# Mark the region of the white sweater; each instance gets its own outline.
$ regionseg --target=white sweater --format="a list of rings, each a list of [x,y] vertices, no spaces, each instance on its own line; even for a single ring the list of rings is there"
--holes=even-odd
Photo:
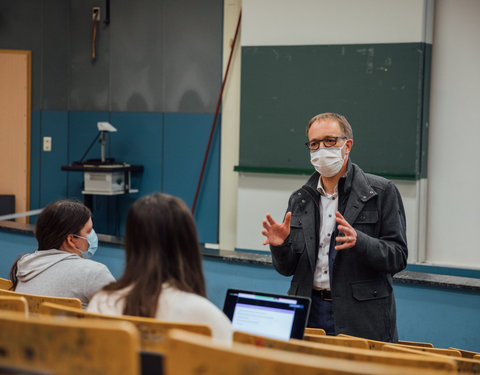
[[[157,312],[155,318],[160,320],[193,323],[206,324],[211,327],[213,338],[220,341],[226,345],[230,345],[232,340],[232,326],[230,321],[223,312],[207,299],[192,293],[181,291],[172,287],[165,283],[157,305]],[[91,312],[115,315],[122,315],[124,308],[126,294],[130,288],[126,288],[122,290],[110,292],[100,291],[93,297],[88,306],[87,311]]]

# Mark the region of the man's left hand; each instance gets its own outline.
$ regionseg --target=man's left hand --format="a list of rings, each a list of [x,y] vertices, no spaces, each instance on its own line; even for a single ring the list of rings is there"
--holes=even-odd
[[[342,250],[351,248],[355,246],[357,239],[357,233],[355,230],[337,210],[336,215],[336,221],[338,225],[338,230],[344,233],[346,235],[336,237],[336,242],[341,242],[341,244],[335,246],[335,250]]]

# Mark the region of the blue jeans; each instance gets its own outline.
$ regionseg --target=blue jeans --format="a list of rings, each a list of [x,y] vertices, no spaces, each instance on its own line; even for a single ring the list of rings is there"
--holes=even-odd
[[[312,294],[312,301],[309,318],[307,325],[307,327],[314,328],[321,328],[325,330],[328,335],[335,335],[334,318],[333,319],[332,301],[327,301],[323,299],[319,296]]]

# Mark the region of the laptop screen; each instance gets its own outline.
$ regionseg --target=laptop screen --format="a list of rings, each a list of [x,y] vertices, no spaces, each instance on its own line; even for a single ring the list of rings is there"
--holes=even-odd
[[[285,340],[292,338],[302,339],[309,315],[311,299],[307,297],[292,296],[239,290],[233,289],[228,289],[226,295],[223,311],[229,318],[232,322],[234,331],[241,331],[276,339]]]

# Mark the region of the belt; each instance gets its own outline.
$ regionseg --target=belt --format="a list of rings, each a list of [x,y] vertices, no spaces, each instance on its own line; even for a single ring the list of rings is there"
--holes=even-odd
[[[321,290],[316,289],[312,289],[312,295],[313,295],[317,296],[326,301],[332,301],[332,295],[330,290],[324,289],[319,289]]]

